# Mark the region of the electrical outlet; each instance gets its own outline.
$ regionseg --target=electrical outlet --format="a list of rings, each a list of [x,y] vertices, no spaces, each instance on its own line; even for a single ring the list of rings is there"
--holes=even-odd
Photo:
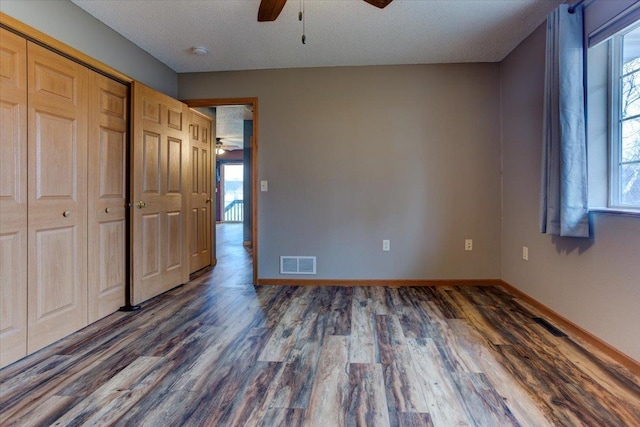
[[[382,247],[383,251],[390,251],[390,240],[383,240],[383,244]]]
[[[261,191],[263,192],[267,192],[268,190],[268,181],[266,180],[261,180],[260,184],[261,186]]]
[[[526,261],[528,261],[529,258],[528,247],[524,246],[522,248],[522,259]]]
[[[465,251],[472,251],[473,249],[473,240],[471,239],[465,239]]]

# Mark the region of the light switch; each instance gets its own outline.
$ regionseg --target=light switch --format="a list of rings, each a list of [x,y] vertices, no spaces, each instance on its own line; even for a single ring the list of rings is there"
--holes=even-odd
[[[268,190],[268,181],[266,180],[261,180],[260,184],[261,186],[261,191],[263,192],[267,192]]]

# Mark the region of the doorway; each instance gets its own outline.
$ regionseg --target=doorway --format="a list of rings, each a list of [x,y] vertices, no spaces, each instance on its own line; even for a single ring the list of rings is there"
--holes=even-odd
[[[231,192],[236,199],[225,199],[223,192],[224,183],[222,179],[225,172],[233,177],[235,172],[226,172],[222,166],[216,173],[216,185],[218,193],[216,208],[216,225],[214,229],[214,239],[216,246],[225,244],[228,240],[229,233],[225,233],[220,227],[225,225],[224,210],[228,208],[229,225],[236,225],[236,229],[240,228],[242,237],[240,241],[241,247],[244,246],[249,254],[253,272],[252,276],[253,284],[257,283],[258,266],[257,259],[258,230],[257,217],[257,155],[258,139],[257,135],[258,123],[258,98],[234,98],[230,99],[207,99],[185,100],[181,101],[193,108],[215,108],[235,106],[245,106],[251,113],[251,120],[245,122],[245,140],[249,143],[244,148],[240,162],[236,161],[234,164],[243,163],[243,176],[241,192],[236,188]],[[224,148],[227,141],[216,134],[216,142]],[[237,214],[242,212],[243,220],[239,222]],[[218,155],[216,161],[223,160],[223,155]],[[238,187],[237,184],[227,184],[227,187]],[[240,193],[242,197],[241,201],[232,202],[239,199]],[[233,153],[241,150],[233,150],[226,153]],[[250,136],[246,137],[247,130]],[[232,166],[233,162],[228,165]]]
[[[221,166],[221,175],[220,186],[221,200],[220,204],[221,208],[221,217],[219,222],[224,223],[240,223],[244,222],[244,196],[243,191],[244,181],[243,177],[244,173],[244,165],[236,163],[223,163]]]

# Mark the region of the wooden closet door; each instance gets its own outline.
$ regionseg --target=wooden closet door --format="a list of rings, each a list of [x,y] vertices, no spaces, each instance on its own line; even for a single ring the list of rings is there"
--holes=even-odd
[[[87,112],[87,69],[67,59],[29,42],[28,47],[28,301],[28,351],[33,352],[83,327],[87,324]]]
[[[26,314],[27,282],[27,103],[26,40],[4,29],[0,29],[0,231],[0,367],[8,365],[27,354],[27,318]]]
[[[132,170],[131,174],[133,191],[132,219],[133,259],[132,303],[137,304],[188,281],[189,269],[187,217],[189,162],[188,110],[187,105],[134,81],[133,88],[133,137]]]
[[[189,127],[190,141],[190,147],[191,179],[189,240],[190,246],[190,272],[194,272],[211,264],[213,235],[213,216],[212,183],[213,185],[212,166],[213,157],[212,152],[212,131],[213,123],[212,119],[196,111],[191,110],[191,118]]]
[[[126,169],[128,118],[128,90],[126,86],[94,72],[90,72],[89,106],[88,157],[89,170],[88,177],[88,296],[89,322],[95,321],[112,313],[125,304],[126,268],[126,246],[127,242],[126,223],[126,198],[127,194]]]

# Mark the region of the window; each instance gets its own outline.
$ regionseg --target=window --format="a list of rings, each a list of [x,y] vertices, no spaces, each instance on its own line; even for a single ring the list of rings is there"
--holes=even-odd
[[[611,122],[609,206],[615,208],[640,208],[640,25],[614,37],[611,43],[611,97]]]

